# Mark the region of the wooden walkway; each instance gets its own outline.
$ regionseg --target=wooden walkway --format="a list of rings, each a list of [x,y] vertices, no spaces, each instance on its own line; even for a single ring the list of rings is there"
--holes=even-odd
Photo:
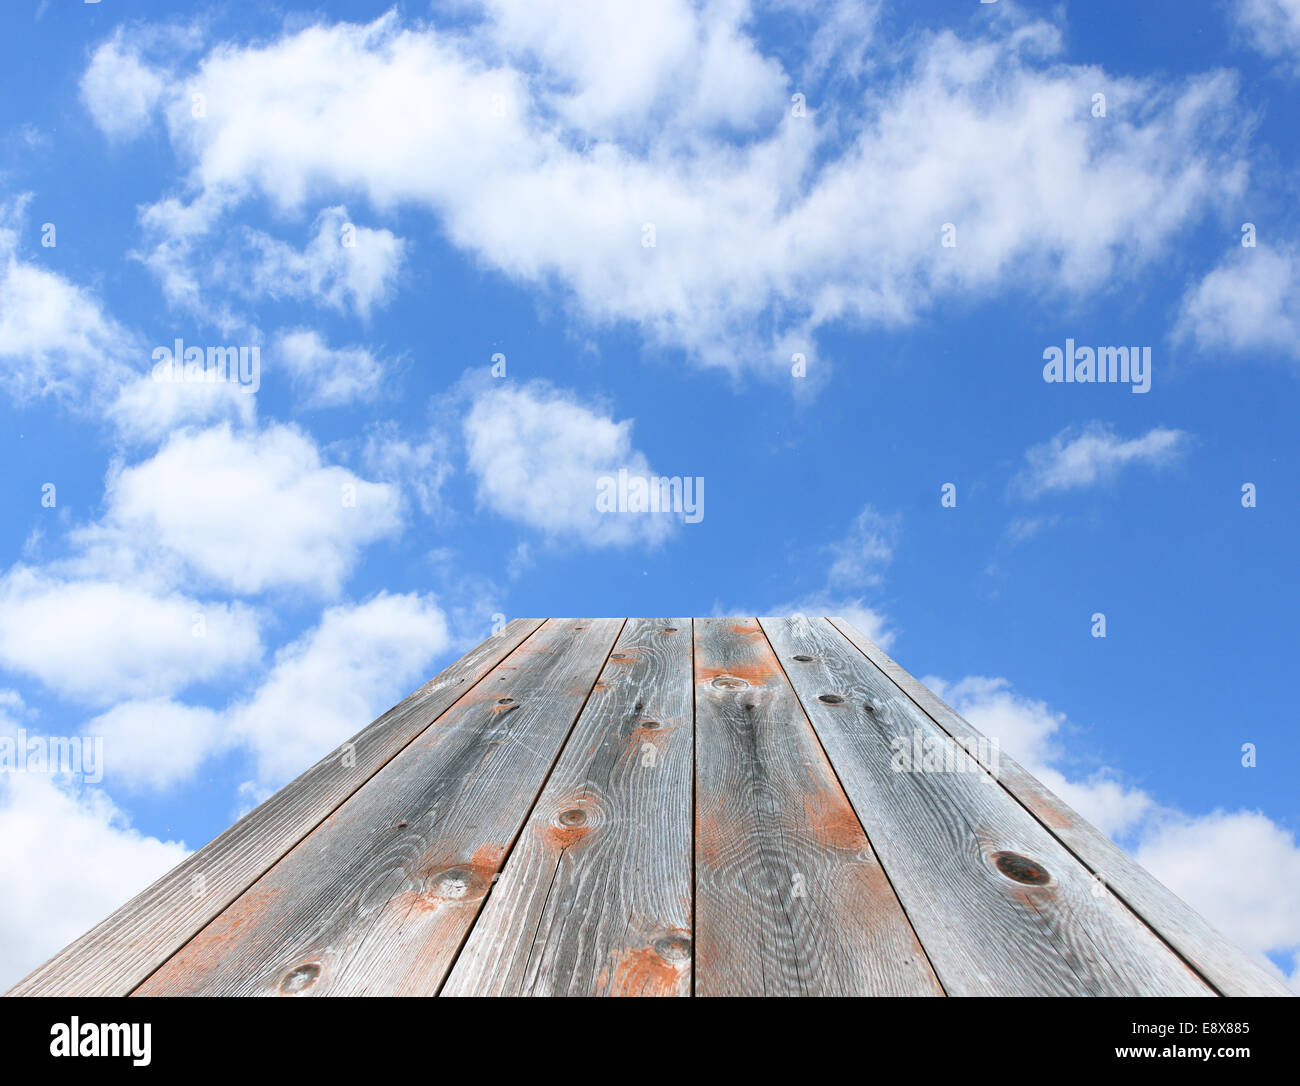
[[[1190,995],[1287,994],[1287,990],[865,638],[839,619],[519,619],[439,675],[17,985],[10,994],[127,995]]]

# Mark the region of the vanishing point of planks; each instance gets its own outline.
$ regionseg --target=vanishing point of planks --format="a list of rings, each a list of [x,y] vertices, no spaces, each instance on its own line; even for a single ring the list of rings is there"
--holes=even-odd
[[[11,995],[1287,995],[1285,988],[863,636],[838,618],[517,619],[384,715],[19,983]],[[944,751],[936,762],[900,763],[898,751]]]

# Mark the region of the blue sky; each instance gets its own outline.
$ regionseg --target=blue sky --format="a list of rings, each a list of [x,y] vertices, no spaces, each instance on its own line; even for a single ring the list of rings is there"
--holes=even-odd
[[[502,615],[845,614],[1235,939],[1296,981],[1300,928],[1296,729],[1287,680],[1296,641],[1297,365],[1300,361],[1299,1],[1063,5],[945,2],[545,4],[203,6],[104,2],[7,4],[0,36],[0,551],[0,734],[102,739],[103,779],[18,769],[0,775],[0,983],[12,982],[493,629]],[[703,479],[703,517],[596,510],[597,479],[618,472]],[[1044,351],[1067,344],[1150,348],[1151,385],[1044,382]],[[155,380],[156,348],[257,347],[258,387]]]

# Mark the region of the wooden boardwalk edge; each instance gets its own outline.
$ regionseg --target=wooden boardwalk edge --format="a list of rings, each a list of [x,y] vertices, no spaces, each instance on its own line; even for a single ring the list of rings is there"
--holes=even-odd
[[[1269,967],[1231,942],[1125,852],[843,617],[706,618],[516,619],[441,671],[2,994],[10,996],[247,995],[682,995],[1291,996]]]
[[[125,996],[138,986],[242,894],[488,673],[542,626],[543,619],[517,619],[475,647],[258,806],[12,987],[7,996]]]
[[[141,985],[135,995],[259,996],[264,995],[434,995],[452,965],[596,681],[623,624],[623,619],[550,620],[400,753]]]
[[[1288,996],[1293,994],[1261,965],[1235,945],[1115,844],[1004,752],[999,752],[995,776],[1002,787],[1078,860],[1104,883],[1140,920],[1220,994],[1235,996]],[[988,738],[841,616],[827,620],[945,733],[955,739],[978,740]],[[973,741],[968,749],[978,758],[984,745]]]

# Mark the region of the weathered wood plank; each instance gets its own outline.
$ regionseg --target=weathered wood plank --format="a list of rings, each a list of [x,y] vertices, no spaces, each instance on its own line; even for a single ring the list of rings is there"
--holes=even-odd
[[[545,624],[145,982],[136,994],[434,994],[438,989],[586,699],[622,625],[622,620],[552,620]]]
[[[947,993],[955,995],[1210,995],[1214,992],[989,775],[825,619],[765,619],[760,620],[849,796]],[[929,756],[909,765],[915,751]]]
[[[696,752],[696,992],[701,995],[940,995],[944,994],[873,850],[766,638],[755,619],[698,619],[695,636]]]
[[[1000,784],[1198,972],[1223,995],[1291,995],[1287,988],[1253,959],[1229,941],[1121,849],[1019,765],[1007,752],[999,750],[996,765],[984,767],[995,770]],[[984,749],[979,742],[987,738],[871,641],[840,617],[829,621],[908,697],[949,735],[967,742],[977,755]]]
[[[517,619],[476,647],[252,811],[14,986],[7,995],[115,996],[128,994],[216,915],[240,895],[479,680],[503,660],[543,623],[541,619]]]
[[[552,774],[443,989],[442,995],[690,995],[691,986],[691,826],[692,782],[691,619],[629,619]]]

